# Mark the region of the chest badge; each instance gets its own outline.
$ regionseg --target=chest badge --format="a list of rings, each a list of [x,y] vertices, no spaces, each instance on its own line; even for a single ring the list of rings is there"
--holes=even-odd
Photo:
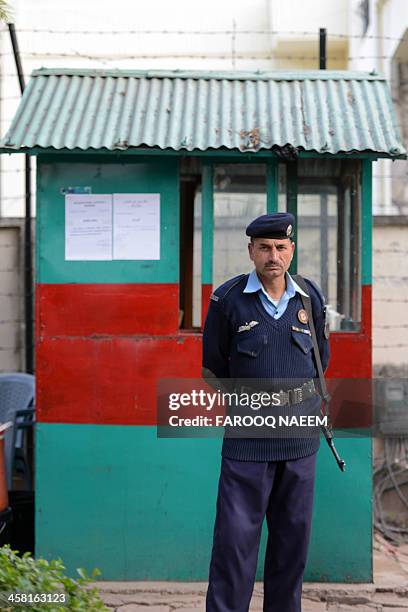
[[[238,333],[245,331],[249,331],[250,330],[254,327],[260,323],[257,321],[250,321],[250,322],[240,326],[238,329]]]
[[[301,323],[306,324],[308,321],[308,316],[306,310],[302,309],[300,309],[297,314],[298,319]]]

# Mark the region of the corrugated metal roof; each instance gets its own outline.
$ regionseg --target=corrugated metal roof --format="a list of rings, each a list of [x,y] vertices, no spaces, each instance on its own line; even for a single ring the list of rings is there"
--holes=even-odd
[[[398,131],[387,83],[384,78],[374,74],[343,71],[249,72],[221,72],[147,71],[41,69],[33,72],[9,131],[0,144],[3,150],[13,151],[39,148],[60,150],[89,149],[125,150],[137,147],[158,147],[162,149],[189,150],[227,149],[253,152],[287,144],[309,151],[332,153],[356,151],[372,151],[394,157],[406,153]]]

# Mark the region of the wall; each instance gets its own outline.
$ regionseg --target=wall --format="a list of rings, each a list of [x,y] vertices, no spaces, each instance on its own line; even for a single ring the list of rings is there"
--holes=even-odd
[[[24,308],[23,229],[22,219],[2,219],[0,223],[0,372],[17,372],[23,370],[24,366]]]
[[[324,3],[319,0],[308,0],[308,2],[300,2],[296,0],[288,0],[281,2],[270,0],[270,29],[277,33],[271,36],[271,49],[279,69],[319,69],[319,28],[326,28],[327,32],[327,69],[343,70],[348,68],[348,41],[347,36],[349,29],[349,0],[334,0]]]
[[[373,241],[373,363],[375,371],[391,365],[395,372],[407,365],[408,338],[407,314],[408,292],[408,223],[406,217],[377,217],[374,222]]]
[[[296,31],[300,34],[316,30],[316,25],[327,28],[328,32],[334,35],[339,34],[347,34],[349,25],[348,21],[349,11],[349,0],[333,0],[329,3],[322,4],[320,0],[310,0],[306,3],[299,2],[298,0],[287,0],[283,3],[270,0],[271,14],[271,20],[274,29],[283,32]]]

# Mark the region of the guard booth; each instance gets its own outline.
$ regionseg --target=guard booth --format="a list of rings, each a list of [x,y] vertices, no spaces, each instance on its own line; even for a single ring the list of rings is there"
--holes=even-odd
[[[27,153],[37,156],[36,323],[37,430],[36,435],[36,554],[49,558],[61,556],[69,569],[99,567],[108,580],[207,580],[211,549],[220,458],[221,439],[158,439],[156,431],[156,384],[160,377],[199,377],[201,372],[201,332],[211,289],[228,278],[251,269],[243,230],[251,219],[266,212],[290,210],[297,217],[297,249],[293,269],[321,284],[329,305],[332,355],[328,377],[371,379],[371,237],[372,163],[380,157],[404,157],[385,78],[366,73],[321,71],[232,73],[155,72],[43,69],[34,72],[1,149],[2,153]],[[323,440],[319,455],[313,530],[306,580],[359,582],[372,580],[372,442],[368,434],[338,438],[337,446],[349,468],[340,474]],[[137,219],[130,212],[137,206]]]

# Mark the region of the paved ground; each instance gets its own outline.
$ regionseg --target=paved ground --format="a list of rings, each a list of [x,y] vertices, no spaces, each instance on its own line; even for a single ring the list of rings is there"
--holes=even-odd
[[[353,585],[347,584],[305,583],[303,591],[302,612],[353,612],[408,612],[408,546],[395,548],[376,535],[375,541],[374,570],[374,584],[363,584]],[[142,582],[101,582],[97,584],[105,603],[112,612],[202,612],[205,608],[206,583]],[[257,583],[255,587],[250,610],[254,612],[262,609],[262,583]]]

